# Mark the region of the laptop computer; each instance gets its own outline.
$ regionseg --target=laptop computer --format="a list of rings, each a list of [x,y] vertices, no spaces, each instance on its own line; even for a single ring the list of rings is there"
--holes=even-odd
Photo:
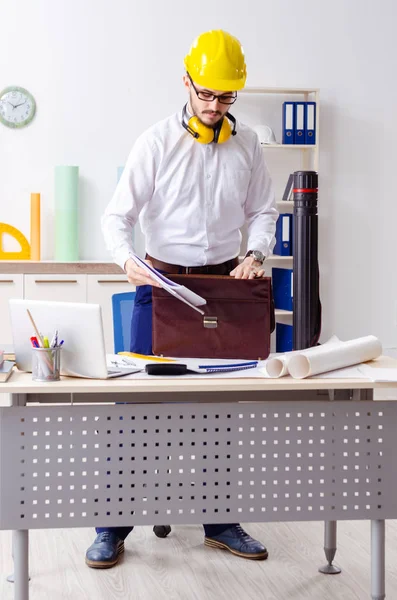
[[[19,370],[31,372],[32,346],[30,338],[35,335],[27,310],[28,308],[41,335],[49,338],[50,342],[56,329],[59,333],[59,341],[64,340],[61,353],[61,374],[69,376],[102,379],[118,377],[140,371],[141,369],[133,366],[124,368],[118,366],[111,369],[107,368],[101,309],[97,304],[9,299],[12,332],[14,345],[16,366]]]

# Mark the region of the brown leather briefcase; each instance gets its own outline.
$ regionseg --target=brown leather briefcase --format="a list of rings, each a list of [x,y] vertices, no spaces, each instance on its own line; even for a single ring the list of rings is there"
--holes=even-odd
[[[207,304],[199,307],[204,311],[204,316],[160,287],[153,287],[153,354],[158,355],[177,357],[216,358],[266,359],[270,352],[270,335],[275,326],[274,309],[271,287],[271,279],[267,277],[255,279],[238,279],[228,276],[194,275],[170,275],[169,278],[179,284],[183,285],[207,300]]]

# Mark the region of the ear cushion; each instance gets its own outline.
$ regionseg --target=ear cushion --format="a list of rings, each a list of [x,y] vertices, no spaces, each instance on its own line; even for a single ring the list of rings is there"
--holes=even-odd
[[[195,115],[189,119],[188,123],[188,127],[192,129],[196,133],[198,134],[196,141],[203,144],[207,144],[211,143],[214,139],[214,131],[212,128],[205,126]]]
[[[222,122],[221,128],[218,135],[216,142],[220,144],[224,143],[231,137],[232,133],[232,129],[230,124],[227,118],[224,118]]]

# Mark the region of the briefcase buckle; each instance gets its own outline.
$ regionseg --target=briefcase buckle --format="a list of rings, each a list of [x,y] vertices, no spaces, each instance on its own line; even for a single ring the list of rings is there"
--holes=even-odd
[[[217,317],[209,316],[204,316],[203,319],[203,324],[205,328],[217,328]]]

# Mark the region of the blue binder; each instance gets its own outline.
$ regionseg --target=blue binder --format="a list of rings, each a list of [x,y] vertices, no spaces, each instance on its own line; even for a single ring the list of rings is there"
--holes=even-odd
[[[276,352],[288,352],[293,350],[293,329],[292,325],[283,324],[279,323],[276,323]]]
[[[282,144],[294,144],[295,113],[295,102],[283,102],[282,125]]]
[[[295,144],[305,144],[305,130],[306,102],[295,102],[295,131],[294,136]]]
[[[314,145],[316,142],[316,102],[305,102],[305,121],[306,125],[305,134],[305,144],[309,144]]]
[[[276,243],[273,252],[275,255],[288,256],[292,256],[292,223],[293,215],[289,213],[279,215],[276,225]]]
[[[291,311],[293,310],[293,269],[272,268],[272,282],[274,301],[275,308]]]

